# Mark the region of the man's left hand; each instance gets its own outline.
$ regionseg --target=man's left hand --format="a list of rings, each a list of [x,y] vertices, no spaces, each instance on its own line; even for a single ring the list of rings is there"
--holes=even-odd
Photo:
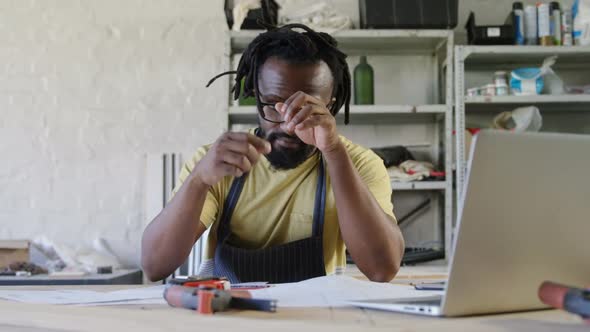
[[[285,122],[280,125],[283,130],[289,134],[294,134],[301,139],[304,143],[315,146],[323,153],[330,152],[336,149],[341,143],[336,127],[336,122],[334,117],[330,112],[324,102],[303,92],[299,91],[291,96],[283,103],[277,103],[275,107],[283,116]]]

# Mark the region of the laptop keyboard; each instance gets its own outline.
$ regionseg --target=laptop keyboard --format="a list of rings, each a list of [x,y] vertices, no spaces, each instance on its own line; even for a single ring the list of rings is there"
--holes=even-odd
[[[445,258],[445,251],[441,249],[427,248],[409,247],[405,249],[405,253],[402,261],[402,265],[413,265],[418,263],[431,261]]]

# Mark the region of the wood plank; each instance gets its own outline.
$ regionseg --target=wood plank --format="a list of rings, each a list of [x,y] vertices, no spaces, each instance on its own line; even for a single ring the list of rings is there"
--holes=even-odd
[[[212,331],[279,331],[283,332],[296,331],[316,332],[372,330],[373,331],[498,331],[514,330],[525,331],[553,331],[564,329],[571,331],[588,331],[577,317],[557,311],[549,311],[453,319],[431,318],[384,312],[355,309],[302,309],[282,310],[276,314],[269,314],[253,312],[232,312],[211,316],[200,316],[191,311],[160,306],[156,307],[142,306],[135,308],[51,306],[47,305],[33,305],[0,301],[0,330],[25,331],[117,331],[161,331],[166,330],[195,332],[195,330]]]

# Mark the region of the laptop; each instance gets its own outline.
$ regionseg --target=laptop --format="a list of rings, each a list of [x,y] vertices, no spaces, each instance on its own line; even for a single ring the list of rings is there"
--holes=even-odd
[[[590,282],[590,136],[561,134],[519,134],[497,131],[482,131],[472,144],[463,198],[460,204],[448,279],[443,296],[412,299],[391,299],[349,302],[360,307],[435,316],[461,316],[534,310],[547,308],[538,300],[537,291],[543,281],[548,280],[579,287],[587,286]]]

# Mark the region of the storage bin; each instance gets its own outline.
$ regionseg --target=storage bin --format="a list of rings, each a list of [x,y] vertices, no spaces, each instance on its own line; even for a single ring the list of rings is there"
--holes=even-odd
[[[366,29],[449,29],[457,26],[458,8],[458,0],[359,0],[359,5],[361,28]]]

